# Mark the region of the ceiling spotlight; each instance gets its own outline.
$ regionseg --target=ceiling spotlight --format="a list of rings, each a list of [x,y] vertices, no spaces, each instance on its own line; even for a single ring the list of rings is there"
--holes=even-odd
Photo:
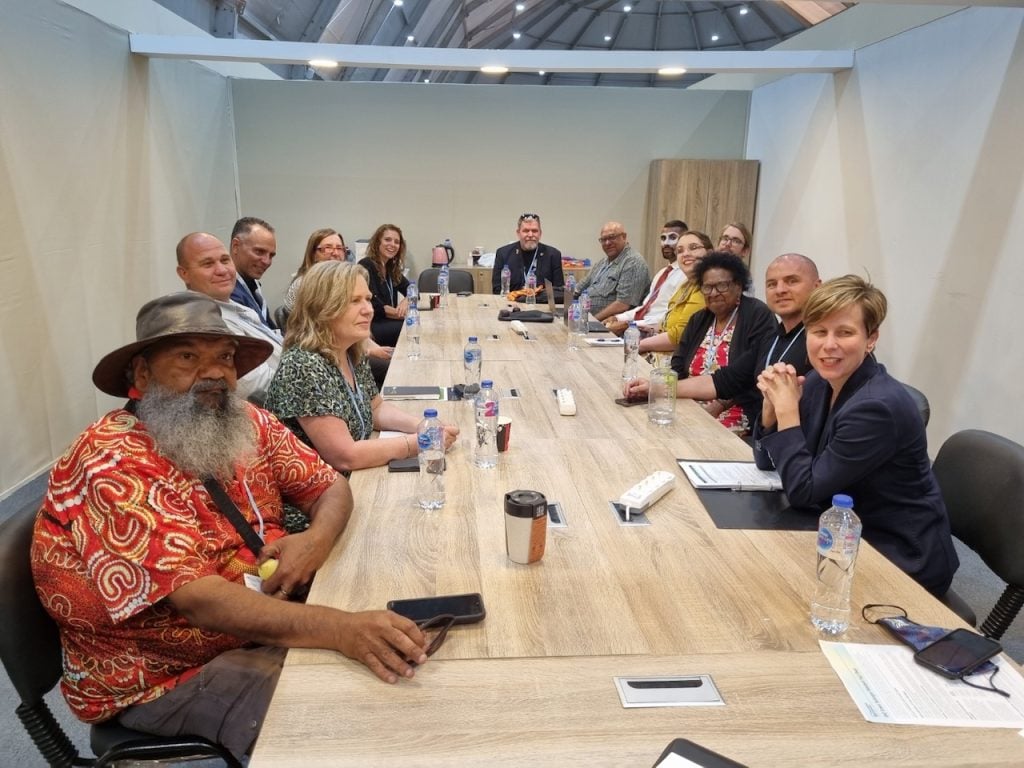
[[[745,15],[748,13],[749,9],[745,6],[740,8],[739,13],[741,15]]]
[[[396,6],[400,7],[404,5],[404,0],[393,0],[393,4]]]
[[[657,71],[658,74],[664,76],[676,76],[684,74],[686,71],[685,67],[673,66],[659,68]]]
[[[521,3],[517,3],[515,6],[515,10],[518,12],[523,12],[525,9],[525,4]]]
[[[515,31],[512,33],[513,39],[517,40],[521,38],[521,34],[519,31]]]
[[[481,72],[488,74],[505,74],[509,71],[508,67],[500,65],[485,65],[481,67]]]
[[[605,35],[604,37],[604,41],[606,42],[610,42],[612,40],[612,36],[610,35]]]
[[[339,62],[329,59],[315,59],[307,61],[310,67],[331,68],[339,67]]]
[[[632,10],[632,6],[628,4],[623,6],[623,11],[627,13],[631,11]]]
[[[407,42],[414,42],[415,39],[413,35],[408,35],[407,38]]]
[[[424,78],[423,81],[423,83],[429,84],[430,83],[430,79],[428,78]]]
[[[711,39],[712,42],[715,42],[719,40],[719,35],[715,34],[713,34],[710,39]]]
[[[543,76],[547,73],[543,70],[539,70],[538,73],[539,76]]]

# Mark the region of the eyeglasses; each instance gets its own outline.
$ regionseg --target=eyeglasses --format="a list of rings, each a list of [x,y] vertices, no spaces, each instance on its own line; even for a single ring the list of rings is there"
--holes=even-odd
[[[679,234],[674,232],[668,233],[660,233],[660,240],[662,244],[672,245],[676,244],[680,236]]]
[[[718,243],[730,243],[737,246],[745,246],[745,241],[741,238],[728,236],[723,234],[720,239]]]
[[[528,220],[540,221],[539,215],[535,213],[522,213],[518,219],[519,223]]]
[[[420,621],[416,624],[422,631],[427,632],[433,630],[438,630],[438,632],[431,640],[425,652],[428,657],[432,656],[444,643],[448,632],[455,622],[456,617],[452,614],[441,614],[430,619]],[[416,664],[411,662],[410,666],[416,667]]]
[[[597,241],[602,244],[612,242],[620,238],[625,236],[625,233],[620,232],[615,234],[600,236]]]
[[[676,246],[676,253],[691,254],[698,252],[706,252],[707,249],[701,243],[692,243],[690,244],[681,244]]]
[[[349,250],[345,245],[331,245],[325,245],[317,246],[315,250],[322,253],[343,253],[347,254]]]
[[[721,294],[726,294],[735,283],[732,279],[711,284],[703,284],[700,289],[702,294],[709,297],[713,292],[717,292]]]

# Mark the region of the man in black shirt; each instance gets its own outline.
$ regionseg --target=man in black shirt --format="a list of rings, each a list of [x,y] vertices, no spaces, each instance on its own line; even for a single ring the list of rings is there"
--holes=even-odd
[[[793,365],[800,376],[810,371],[803,322],[803,308],[810,294],[821,282],[816,266],[812,260],[800,254],[788,253],[775,258],[766,269],[766,304],[781,319],[776,334],[767,338],[757,347],[749,350],[712,374],[686,378],[677,383],[677,397],[701,400],[730,400],[739,394],[756,386],[757,375],[769,365],[782,361]],[[649,386],[648,380],[641,378],[627,384],[625,394],[629,398],[646,398]],[[758,415],[753,404],[747,416],[751,424]]]
[[[501,273],[504,266],[508,265],[510,272],[510,291],[521,290],[526,286],[527,276],[532,273],[536,278],[536,288],[543,288],[546,280],[550,280],[554,287],[561,289],[564,285],[561,253],[558,249],[540,242],[541,234],[541,223],[539,215],[532,213],[524,213],[519,217],[516,233],[519,241],[503,246],[496,251],[492,274],[492,289],[494,294],[501,293]]]

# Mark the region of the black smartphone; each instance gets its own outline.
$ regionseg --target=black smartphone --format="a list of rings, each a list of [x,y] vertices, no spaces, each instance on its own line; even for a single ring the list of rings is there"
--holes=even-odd
[[[963,628],[953,631],[916,652],[914,658],[916,662],[948,678],[957,679],[968,675],[980,665],[1002,651],[1001,643]]]
[[[624,398],[615,398],[615,403],[624,407],[629,407],[646,404],[648,403],[648,398],[645,397],[641,398],[630,399]]]
[[[419,460],[417,455],[409,458],[397,459],[389,460],[388,467],[389,472],[419,472]]]
[[[481,621],[486,615],[482,597],[478,592],[469,594],[449,595],[410,599],[392,600],[387,603],[387,608],[415,622],[420,622],[444,614],[450,614],[456,616],[454,624],[467,624]]]

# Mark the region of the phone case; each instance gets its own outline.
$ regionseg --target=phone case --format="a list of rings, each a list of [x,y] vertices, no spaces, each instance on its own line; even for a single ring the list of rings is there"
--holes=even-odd
[[[624,407],[629,407],[647,404],[648,402],[647,398],[632,399],[632,400],[625,398],[615,398],[615,403]]]
[[[387,603],[387,608],[414,621],[421,621],[442,614],[455,614],[454,624],[466,624],[480,622],[487,615],[480,593],[468,593],[458,595],[448,595],[396,600],[392,600]]]

